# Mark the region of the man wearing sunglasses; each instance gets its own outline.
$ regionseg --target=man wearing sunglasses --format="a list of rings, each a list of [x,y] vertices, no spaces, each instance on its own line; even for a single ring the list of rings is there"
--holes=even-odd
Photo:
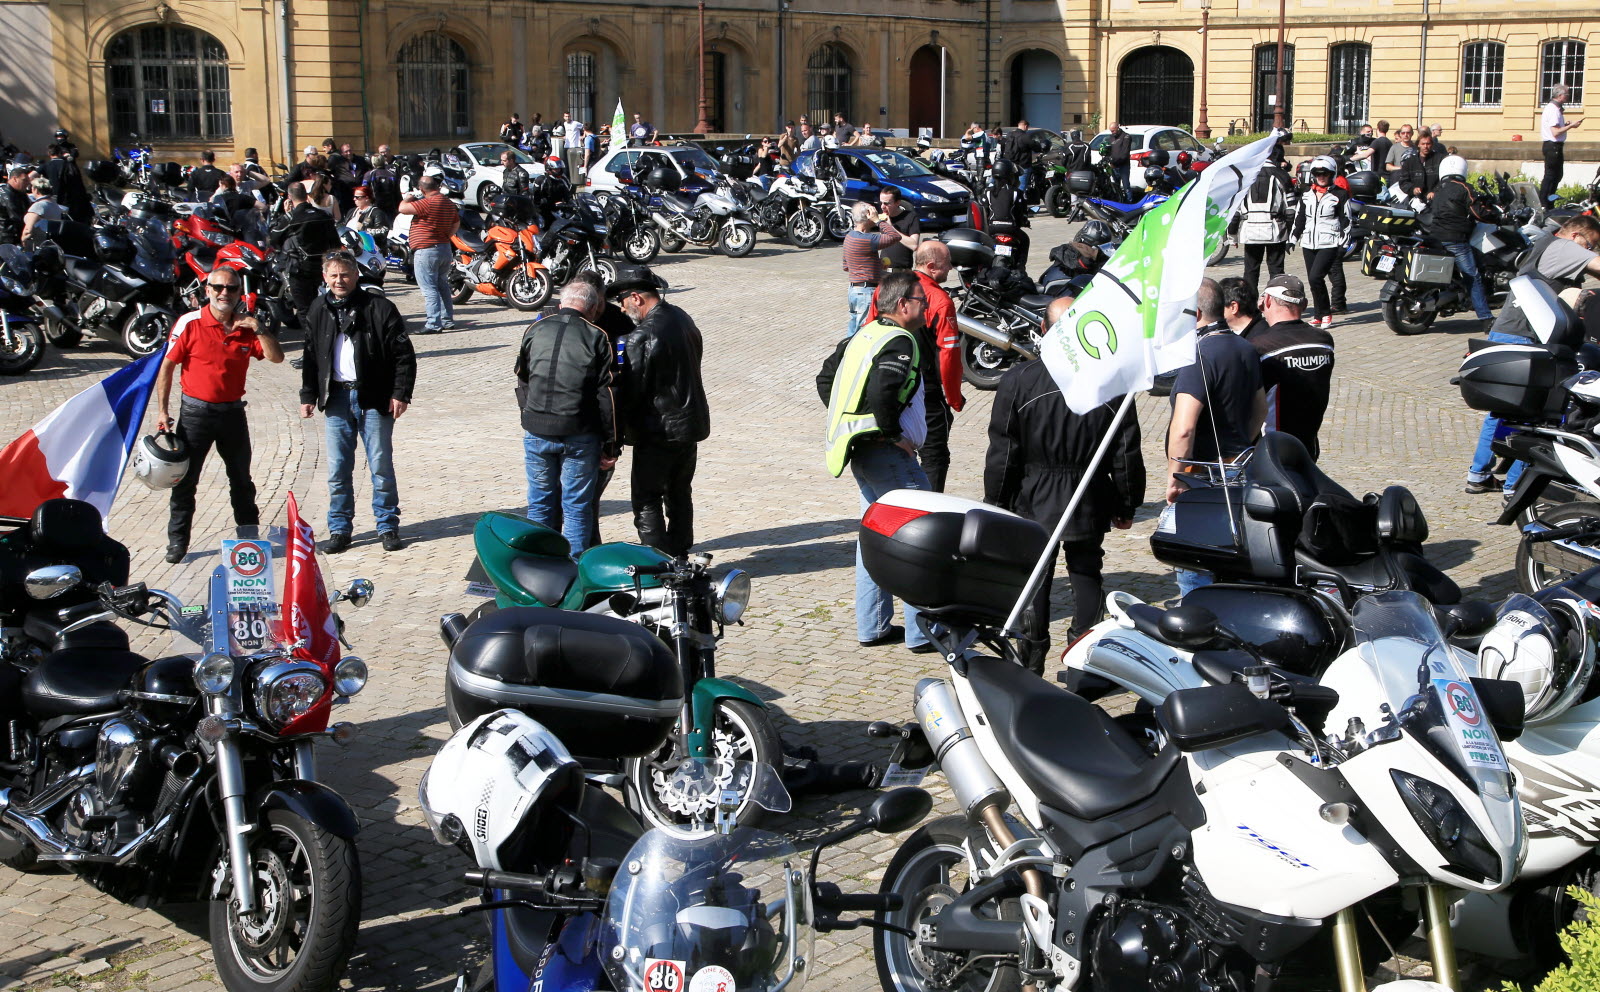
[[[178,563],[187,554],[195,505],[195,493],[206,456],[214,444],[226,468],[235,523],[243,527],[259,524],[256,490],[250,475],[251,443],[244,398],[246,376],[251,359],[280,363],[285,358],[275,335],[262,330],[242,304],[242,275],[233,269],[219,266],[205,279],[207,305],[178,319],[173,328],[157,381],[157,432],[175,430],[190,455],[187,473],[171,491],[167,562]],[[176,422],[169,413],[173,370],[182,367],[180,409]]]

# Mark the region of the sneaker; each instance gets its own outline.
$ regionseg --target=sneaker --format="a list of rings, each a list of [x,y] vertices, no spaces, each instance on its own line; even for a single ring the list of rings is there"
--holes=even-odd
[[[440,328],[434,327],[426,327],[426,326],[416,333],[427,335],[428,334],[436,334],[441,333]]]
[[[347,533],[335,533],[322,543],[321,551],[326,554],[337,554],[347,549],[351,543],[351,535]]]
[[[1333,318],[1331,314],[1322,317],[1318,323],[1318,326],[1323,329],[1330,329],[1333,325]]]
[[[447,331],[452,330],[456,328],[456,323],[452,320],[447,320],[442,322],[441,327],[442,330]]]
[[[1503,488],[1502,482],[1497,478],[1490,476],[1481,481],[1468,481],[1464,489],[1465,493],[1474,495],[1501,492]]]
[[[399,550],[403,548],[404,544],[397,531],[392,530],[382,532],[379,536],[381,545],[386,552]]]

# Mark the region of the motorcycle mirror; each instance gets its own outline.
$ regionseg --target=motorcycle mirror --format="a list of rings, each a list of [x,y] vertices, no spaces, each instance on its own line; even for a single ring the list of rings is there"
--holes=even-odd
[[[1509,742],[1518,738],[1524,729],[1525,717],[1525,700],[1521,683],[1515,680],[1471,677],[1472,685],[1492,726],[1500,740]]]
[[[1494,604],[1480,600],[1468,600],[1444,608],[1440,619],[1442,631],[1447,638],[1478,635],[1493,627],[1497,620],[1497,611]]]
[[[27,573],[24,580],[24,587],[29,596],[38,600],[48,600],[60,595],[81,584],[83,580],[81,570],[75,565],[52,565],[38,568]]]
[[[339,594],[339,599],[350,603],[352,607],[360,608],[368,604],[375,593],[375,585],[371,580],[364,578],[357,578],[352,580],[345,590]]]
[[[1186,650],[1198,650],[1206,647],[1217,639],[1220,629],[1218,619],[1210,610],[1196,606],[1180,606],[1165,611],[1158,620],[1157,627],[1164,642]]]
[[[924,789],[913,787],[902,787],[880,796],[871,804],[863,819],[874,831],[887,834],[898,833],[910,829],[923,820],[931,811],[933,803],[931,795]]]

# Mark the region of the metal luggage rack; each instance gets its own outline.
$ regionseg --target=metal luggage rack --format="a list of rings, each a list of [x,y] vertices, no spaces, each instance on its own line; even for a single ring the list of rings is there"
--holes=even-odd
[[[1232,462],[1220,463],[1214,460],[1205,461],[1190,459],[1179,459],[1178,463],[1191,469],[1191,474],[1204,477],[1209,486],[1241,487],[1246,484],[1244,473],[1253,456],[1253,447],[1241,452]]]

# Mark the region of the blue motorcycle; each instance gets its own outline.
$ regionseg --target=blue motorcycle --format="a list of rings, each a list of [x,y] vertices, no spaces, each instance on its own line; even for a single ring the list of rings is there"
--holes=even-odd
[[[1114,236],[1112,241],[1100,246],[1108,254],[1112,253],[1132,231],[1141,218],[1169,199],[1169,193],[1149,191],[1135,203],[1128,203],[1102,198],[1079,197],[1078,203],[1089,218],[1104,221],[1111,229]],[[1214,265],[1225,259],[1229,246],[1228,239],[1223,238],[1206,260],[1207,267]]]

